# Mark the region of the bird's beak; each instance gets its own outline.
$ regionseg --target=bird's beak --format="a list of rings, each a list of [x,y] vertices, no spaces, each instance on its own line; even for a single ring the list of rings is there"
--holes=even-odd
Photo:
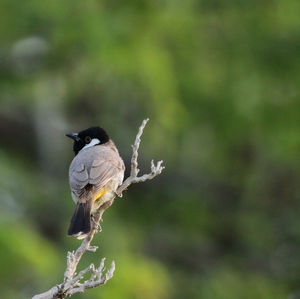
[[[78,133],[67,133],[66,136],[76,141],[78,141],[79,140]]]

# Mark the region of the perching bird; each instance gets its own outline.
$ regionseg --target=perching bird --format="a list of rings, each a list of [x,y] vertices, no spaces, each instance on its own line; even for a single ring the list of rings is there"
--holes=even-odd
[[[92,127],[78,133],[69,133],[65,135],[74,140],[73,149],[75,153],[75,157],[71,163],[69,170],[69,180],[72,196],[76,204],[76,208],[72,218],[70,226],[68,230],[68,235],[77,237],[79,239],[85,238],[91,229],[91,214],[107,201],[111,199],[117,189],[123,182],[125,166],[114,143],[103,129],[99,127]]]

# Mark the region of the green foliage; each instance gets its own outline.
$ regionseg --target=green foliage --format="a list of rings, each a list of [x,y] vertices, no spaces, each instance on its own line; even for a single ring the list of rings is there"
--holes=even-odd
[[[160,177],[150,182],[134,186],[104,214],[103,231],[94,241],[101,246],[99,252],[87,255],[82,262],[82,267],[103,255],[116,260],[116,275],[106,286],[76,297],[81,298],[237,298],[283,298],[297,294],[300,282],[299,241],[299,187],[300,167],[298,155],[300,147],[299,60],[299,2],[291,0],[242,1],[238,0],[135,1],[31,1],[1,0],[0,5],[0,105],[0,189],[1,221],[0,236],[1,286],[7,298],[27,297],[60,281],[63,272],[65,251],[78,247],[78,242],[65,236],[74,205],[68,190],[67,169],[72,157],[70,140],[64,139],[64,133],[98,124],[104,127],[116,143],[128,167],[132,143],[141,119],[151,117],[144,133],[139,155],[141,172],[149,170],[150,159],[164,159],[167,168]]]
[[[197,295],[198,298],[214,298],[218,299],[237,298],[242,298],[247,299],[256,298],[260,299],[269,298],[279,299],[287,297],[287,293],[285,289],[280,282],[271,281],[270,279],[263,277],[256,273],[246,273],[248,274],[241,273],[228,269],[224,269],[219,272],[214,274],[213,276],[203,280],[200,291]]]
[[[36,277],[42,276],[46,277],[46,273],[55,271],[56,265],[58,262],[58,258],[55,253],[55,249],[50,245],[48,241],[44,240],[33,233],[33,229],[28,226],[27,228],[23,222],[22,226],[15,225],[15,227],[11,225],[2,225],[0,234],[1,238],[1,248],[6,252],[5,256],[1,256],[2,260],[1,261],[2,268],[1,269],[2,275],[7,279],[11,279],[10,274],[16,277],[16,273],[10,273],[9,268],[14,267],[19,268],[20,272],[29,267],[30,269],[28,276],[34,275]],[[43,255],[48,258],[44,260]],[[4,275],[7,271],[8,275]]]
[[[93,291],[96,294],[94,298],[122,298],[126,299],[135,298],[143,298],[147,299],[156,298],[160,299],[171,298],[172,292],[171,286],[168,275],[161,265],[154,260],[147,259],[144,257],[140,257],[137,255],[132,256],[125,256],[121,257],[116,260],[117,265],[118,265],[112,281],[105,289],[100,289]],[[93,298],[93,294],[91,294],[91,298]]]
[[[2,254],[0,255],[1,271],[0,269],[2,297],[11,298],[10,295],[14,298],[21,298],[24,296],[30,296],[30,286],[36,288],[36,284],[40,284],[44,287],[46,287],[45,280],[54,283],[58,275],[60,275],[59,271],[63,269],[60,262],[55,248],[52,244],[35,233],[33,228],[29,226],[22,220],[22,223],[13,223],[2,224],[0,230],[0,245]]]

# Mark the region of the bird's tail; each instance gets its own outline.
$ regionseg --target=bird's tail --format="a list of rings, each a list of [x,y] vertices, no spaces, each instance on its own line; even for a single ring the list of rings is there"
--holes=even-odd
[[[75,211],[72,217],[69,229],[68,230],[68,235],[70,236],[74,236],[80,239],[84,238],[90,232],[91,228],[91,210],[92,202],[90,199],[88,202],[82,203],[78,201],[76,207]]]

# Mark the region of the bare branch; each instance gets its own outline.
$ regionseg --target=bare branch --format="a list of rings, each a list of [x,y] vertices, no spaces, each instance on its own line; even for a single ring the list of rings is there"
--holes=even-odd
[[[79,247],[76,251],[68,252],[67,255],[67,266],[64,275],[64,279],[63,283],[56,285],[46,292],[34,296],[32,299],[46,299],[65,298],[77,293],[81,293],[88,289],[103,285],[110,279],[112,279],[115,268],[115,264],[113,260],[111,266],[103,277],[105,258],[102,258],[99,267],[97,268],[92,264],[85,269],[81,271],[76,275],[77,266],[83,254],[87,251],[97,252],[96,251],[98,247],[90,245],[90,244],[98,230],[98,224],[103,214],[113,203],[116,195],[121,197],[123,192],[133,183],[138,183],[153,179],[156,176],[160,174],[165,167],[161,165],[164,161],[160,161],[155,165],[152,159],[151,164],[151,172],[138,177],[139,170],[138,167],[138,152],[143,131],[149,119],[144,119],[136,136],[135,142],[132,146],[133,150],[131,161],[131,170],[130,175],[117,190],[110,200],[105,203],[101,206],[93,217],[92,228],[88,236],[84,239]],[[79,283],[90,270],[92,272],[89,280],[87,280],[82,283]]]
[[[86,250],[92,252],[96,252],[96,251],[98,248],[98,246],[91,246]]]
[[[114,261],[113,261],[109,270],[108,270],[103,278],[101,277],[102,271],[103,270],[98,270],[98,271],[100,274],[96,276],[92,276],[93,278],[97,278],[96,280],[92,279],[91,279],[87,281],[83,284],[76,288],[74,288],[69,292],[69,296],[70,296],[77,293],[81,293],[85,291],[87,289],[94,288],[98,286],[103,285],[111,278],[112,278],[115,268],[115,264]],[[94,270],[97,271],[97,270],[98,269]]]
[[[131,170],[130,177],[135,177],[137,176],[139,172],[137,158],[138,160],[138,151],[141,140],[141,136],[143,133],[144,128],[149,120],[150,119],[146,119],[144,120],[143,120],[142,124],[139,129],[138,133],[136,137],[134,145],[132,145],[133,151],[133,153],[131,161]]]
[[[137,157],[138,159],[138,151],[140,144],[141,140],[141,136],[146,125],[149,120],[150,119],[145,119],[139,129],[138,133],[136,137],[135,142],[132,146],[133,150],[133,152],[131,160],[131,170],[130,175],[117,190],[116,194],[121,197],[122,196],[122,192],[128,188],[132,183],[137,183],[142,182],[153,179],[156,176],[160,174],[165,167],[163,166],[162,165],[163,161],[162,160],[157,163],[157,165],[155,165],[153,159],[151,162],[151,173],[147,174],[142,175],[144,176],[138,177],[138,175],[139,171]]]
[[[44,293],[33,296],[32,299],[46,299],[55,298],[55,297],[58,293],[61,287],[61,285],[58,285],[51,288],[51,289],[46,292],[44,292]]]

